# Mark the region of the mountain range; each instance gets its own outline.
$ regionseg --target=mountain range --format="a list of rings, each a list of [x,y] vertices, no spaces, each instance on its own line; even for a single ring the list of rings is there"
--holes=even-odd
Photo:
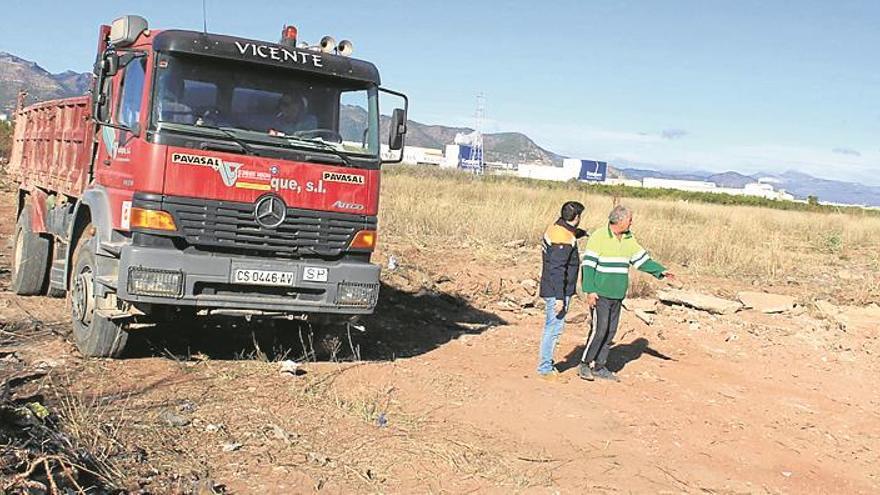
[[[640,180],[645,177],[708,181],[723,187],[741,187],[758,179],[770,179],[776,189],[783,189],[801,199],[815,195],[822,201],[880,206],[880,187],[835,180],[821,179],[796,171],[790,171],[780,174],[763,173],[747,175],[732,171],[721,173],[691,171],[674,173],[661,171],[651,165],[619,163],[608,166],[611,175]],[[11,113],[15,106],[17,94],[22,89],[28,90],[28,102],[86,94],[92,74],[70,71],[52,74],[35,63],[0,51],[0,113]],[[514,163],[533,162],[559,166],[564,157],[542,147],[524,134],[516,132],[484,134],[484,147],[487,160]],[[406,145],[440,149],[453,142],[457,134],[473,132],[470,128],[427,124],[409,120]],[[364,128],[357,124],[367,117],[364,111],[352,107],[343,109],[342,135],[346,135],[346,129]],[[389,119],[383,116],[381,123],[383,134],[387,135]]]
[[[510,163],[535,162],[548,165],[561,164],[563,157],[540,147],[526,135],[515,132],[484,134],[484,150],[487,161],[498,161]],[[410,120],[407,124],[406,146],[431,148],[444,150],[445,145],[453,143],[457,134],[470,134],[474,129],[462,127],[451,127],[439,125],[429,125]],[[340,125],[342,137],[349,140],[359,140],[358,131],[366,127],[367,112],[359,106],[343,105]],[[390,118],[383,115],[380,120],[380,133],[384,142],[390,126]]]
[[[28,95],[28,103],[50,99],[81,95],[87,91],[91,81],[91,74],[68,71],[56,74],[52,74],[45,70],[35,63],[4,52],[0,52],[0,113],[11,113],[14,109],[19,91],[26,88]]]

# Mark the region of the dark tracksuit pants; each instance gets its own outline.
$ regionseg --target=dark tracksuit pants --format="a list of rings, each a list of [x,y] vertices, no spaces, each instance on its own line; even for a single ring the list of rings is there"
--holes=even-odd
[[[610,299],[599,296],[593,312],[592,331],[581,359],[582,363],[595,362],[594,368],[599,369],[605,367],[612,341],[617,331],[622,303],[622,300]]]

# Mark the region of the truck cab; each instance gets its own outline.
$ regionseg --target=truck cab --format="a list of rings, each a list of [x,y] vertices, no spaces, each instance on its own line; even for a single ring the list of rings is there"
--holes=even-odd
[[[352,316],[373,313],[378,297],[380,268],[369,261],[376,244],[382,146],[402,152],[407,102],[405,95],[380,88],[379,73],[373,64],[350,57],[351,44],[326,38],[317,46],[297,45],[295,28],[287,27],[279,44],[184,30],[153,31],[138,16],[127,16],[101,28],[90,101],[91,155],[81,185],[59,190],[34,178],[22,180],[25,201],[45,203],[32,208],[45,218],[35,234],[52,239],[48,292],[68,293],[78,348],[86,355],[117,356],[123,351],[130,324],[195,311],[265,317]],[[380,143],[380,96],[402,101],[390,118],[387,143]]]

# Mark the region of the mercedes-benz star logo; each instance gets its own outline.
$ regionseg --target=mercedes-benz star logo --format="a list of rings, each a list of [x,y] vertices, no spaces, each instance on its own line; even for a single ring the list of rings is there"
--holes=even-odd
[[[286,206],[282,199],[273,195],[262,197],[256,204],[255,211],[255,218],[258,224],[267,228],[273,228],[278,226],[286,219]]]

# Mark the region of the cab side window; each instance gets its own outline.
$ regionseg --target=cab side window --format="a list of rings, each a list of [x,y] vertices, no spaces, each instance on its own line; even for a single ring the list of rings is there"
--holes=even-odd
[[[118,124],[133,128],[139,123],[145,77],[146,65],[146,57],[139,57],[128,64],[123,74],[123,79],[121,85],[120,101],[116,115],[116,120]]]

